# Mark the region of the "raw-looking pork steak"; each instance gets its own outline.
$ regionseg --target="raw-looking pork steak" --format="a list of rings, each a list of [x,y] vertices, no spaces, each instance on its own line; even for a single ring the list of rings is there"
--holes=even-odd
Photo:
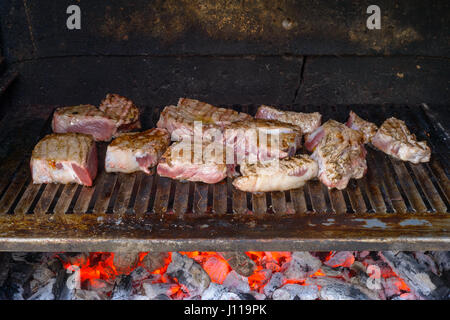
[[[95,141],[109,141],[116,132],[116,121],[108,116],[96,107],[92,105],[79,105],[75,106],[72,106],[57,108],[53,114],[52,125],[53,132],[58,133],[62,133],[71,132],[88,134],[92,135]]]
[[[251,164],[243,163],[240,168],[242,176],[234,179],[233,184],[237,189],[247,192],[261,192],[284,191],[301,187],[309,180],[317,177],[318,171],[318,166],[316,162],[307,155],[298,155],[279,160],[273,160],[266,162],[259,162]]]
[[[301,128],[303,134],[307,134],[312,132],[320,126],[322,117],[319,112],[310,113],[306,113],[290,111],[282,111],[270,106],[262,105],[258,109],[255,118],[260,119],[277,120],[281,122],[288,123],[295,125]]]
[[[216,107],[207,103],[201,102],[197,100],[185,98],[180,98],[176,107],[171,105],[164,108],[157,123],[157,127],[166,129],[171,133],[173,141],[179,141],[183,139],[183,137],[191,137],[194,133],[194,121],[202,121],[203,131],[213,125],[221,127],[239,121],[245,121],[253,118],[249,115],[244,113],[240,113],[231,109]]]
[[[164,129],[154,128],[142,132],[124,133],[112,141],[107,148],[105,160],[105,168],[106,172],[115,172],[130,173],[140,171],[150,174],[149,168],[157,165],[159,159],[168,147],[170,143],[170,134]]]
[[[161,158],[157,168],[157,173],[161,176],[167,177],[178,180],[197,181],[212,184],[217,183],[224,179],[228,176],[232,176],[235,172],[235,164],[226,164],[226,152],[223,144],[214,142],[203,142],[200,150],[195,152],[194,144],[192,144],[182,141],[173,144],[168,148]]]
[[[311,158],[317,161],[319,168],[318,176],[320,181],[325,184],[328,188],[336,188],[340,190],[345,188],[351,178],[359,179],[363,177],[367,170],[366,153],[363,142],[364,142],[362,134],[355,130],[351,129],[345,125],[334,120],[329,120],[308,136],[305,142],[305,146],[309,151],[313,151]]]
[[[46,183],[59,183],[63,184],[74,183],[91,186],[96,176],[98,162],[96,145],[91,135],[75,133],[67,133],[57,134],[53,133],[46,136],[36,145],[32,153],[30,164],[33,183],[37,184]]]
[[[378,128],[375,124],[365,120],[359,117],[355,112],[351,111],[350,112],[349,117],[346,123],[347,126],[352,129],[358,131],[362,133],[364,138],[364,143],[366,144],[370,142],[377,132]]]
[[[415,164],[423,162],[427,162],[430,160],[431,150],[427,145],[425,141],[417,141],[416,136],[409,131],[404,121],[391,117],[384,122],[379,129],[376,134],[372,139],[372,143],[375,147],[389,155],[404,161],[409,161]]]
[[[116,121],[117,133],[126,132],[141,128],[141,125],[139,117],[140,115],[139,110],[133,102],[129,99],[125,97],[121,96],[117,94],[110,94],[109,92],[101,102],[99,109],[105,113],[109,117]]]

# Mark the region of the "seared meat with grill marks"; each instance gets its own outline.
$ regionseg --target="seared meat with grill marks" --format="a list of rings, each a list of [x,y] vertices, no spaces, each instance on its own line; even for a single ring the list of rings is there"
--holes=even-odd
[[[100,104],[99,109],[105,113],[109,117],[115,120],[118,133],[122,132],[126,132],[141,128],[139,116],[140,115],[139,110],[131,100],[117,94],[107,94]]]
[[[307,155],[298,155],[278,160],[278,159],[265,162],[259,162],[251,164],[245,162],[241,165],[240,170],[242,176],[235,179],[233,184],[237,189],[248,192],[259,192],[282,191],[298,188],[303,186],[305,182],[316,177],[318,173],[318,166],[316,162]]]
[[[321,114],[317,112],[311,113],[307,113],[288,111],[282,111],[270,106],[261,105],[258,109],[255,118],[260,119],[277,120],[281,122],[292,124],[300,127],[303,134],[311,133],[312,132],[321,125]]]
[[[254,159],[253,163],[258,160],[263,161],[272,159],[283,158],[294,155],[297,149],[301,147],[301,141],[302,135],[301,130],[297,126],[273,120],[254,119],[250,121],[232,123],[224,128],[223,133],[223,137],[227,147],[233,148],[236,156],[236,161],[238,164],[247,159]],[[204,137],[210,138],[207,133]]]
[[[196,181],[212,184],[219,182],[228,176],[234,174],[235,164],[226,164],[226,152],[222,143],[210,142],[204,142],[198,147],[193,144],[183,141],[173,144],[168,148],[161,158],[157,168],[157,173],[161,176],[179,180]]]
[[[430,160],[431,152],[425,141],[417,141],[416,136],[411,134],[404,121],[391,117],[384,122],[372,139],[372,143],[374,146],[387,154],[404,161],[409,161],[416,164],[422,162],[427,162]]]
[[[319,166],[318,178],[329,188],[344,189],[351,178],[357,179],[362,178],[367,170],[367,166],[365,158],[366,152],[363,143],[363,137],[361,133],[349,128],[343,124],[333,120],[329,120],[308,136],[305,142],[306,148],[310,151],[314,151],[311,156],[312,159],[316,160]]]
[[[148,174],[150,173],[149,169],[157,164],[159,159],[168,147],[170,143],[170,135],[165,129],[153,128],[143,132],[127,133],[122,134],[111,142],[108,146],[105,159],[105,170],[108,172],[117,172],[130,173],[138,171],[142,171]]]
[[[349,117],[346,124],[348,127],[354,130],[358,131],[362,133],[364,138],[364,143],[366,144],[370,142],[377,132],[378,128],[375,124],[365,120],[361,118],[355,113],[352,111],[350,111]]]
[[[58,108],[54,111],[52,122],[52,128],[55,133],[64,133],[69,132],[89,134],[93,136],[94,140],[99,141],[109,141],[116,132],[116,121],[108,116],[102,111],[92,105],[79,105],[77,106],[73,106]]]
[[[165,107],[160,116],[157,127],[166,129],[172,134],[172,140],[177,141],[181,140],[185,137],[191,137],[194,133],[194,121],[202,121],[203,130],[205,130],[212,126],[222,127],[237,121],[245,121],[253,118],[249,115],[244,113],[240,113],[231,109],[221,108],[213,106],[209,104],[192,99],[180,98],[177,106],[170,105]]]
[[[44,183],[61,183],[63,184],[74,183],[91,186],[97,174],[97,151],[95,143],[91,135],[72,133],[63,133],[61,134],[51,134],[44,137],[35,147],[32,153],[30,164],[33,183],[37,184]]]

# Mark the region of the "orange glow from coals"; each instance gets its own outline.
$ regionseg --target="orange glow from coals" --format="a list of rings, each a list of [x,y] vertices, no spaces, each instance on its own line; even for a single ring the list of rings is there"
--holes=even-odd
[[[113,263],[114,253],[100,252],[89,253],[87,257],[71,263],[59,257],[66,269],[71,269],[73,265],[79,268],[82,289],[91,288],[98,288],[104,285],[104,281],[112,283],[117,276],[122,275],[117,270]],[[283,266],[293,258],[291,252],[273,252],[249,251],[245,254],[255,263],[256,267],[254,273],[248,277],[248,282],[251,290],[262,293],[264,288],[274,273],[283,271]],[[212,282],[222,284],[229,273],[232,269],[226,259],[225,260],[219,252],[208,252],[194,251],[190,252],[178,252],[194,260],[207,272],[210,277]],[[152,283],[171,283],[176,285],[171,288],[170,295],[171,299],[181,299],[189,296],[188,289],[175,278],[171,277],[166,274],[167,269],[172,260],[172,253],[168,252],[167,256],[164,261],[164,266],[160,268],[152,270],[146,270],[153,276]],[[406,283],[391,270],[387,269],[381,276],[385,278],[396,276],[397,280],[395,284],[399,291],[404,292],[410,292],[410,289]],[[284,284],[291,283],[306,285],[305,279],[285,279]],[[326,276],[323,271],[320,269],[308,277],[312,278]],[[144,258],[149,252],[143,252],[139,254],[139,262],[137,266],[141,266]],[[325,259],[326,262],[332,257],[333,252],[330,252]],[[346,265],[354,261],[345,261],[341,266]]]

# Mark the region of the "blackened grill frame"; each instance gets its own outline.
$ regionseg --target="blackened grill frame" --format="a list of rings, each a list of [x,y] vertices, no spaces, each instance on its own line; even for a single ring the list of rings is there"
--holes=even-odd
[[[92,188],[70,185],[31,185],[28,163],[33,145],[50,130],[51,113],[55,106],[28,106],[25,114],[8,113],[0,123],[3,141],[13,139],[11,152],[4,155],[0,168],[0,251],[193,251],[234,251],[363,250],[450,250],[449,188],[446,138],[448,133],[439,121],[446,119],[445,107],[411,106],[338,106],[321,107],[295,106],[280,108],[306,112],[321,111],[325,120],[332,118],[343,122],[352,108],[363,117],[380,125],[385,118],[393,116],[403,119],[420,140],[426,139],[433,151],[431,163],[415,165],[395,160],[380,152],[368,148],[368,175],[362,179],[352,181],[344,191],[328,190],[318,181],[309,182],[304,188],[283,193],[246,194],[232,188],[231,179],[215,185],[196,183],[183,183],[154,175],[136,174],[106,174],[102,169]],[[143,115],[144,127],[152,127],[157,122],[161,108],[147,108]],[[237,110],[254,114],[257,106],[231,106]],[[106,144],[99,144],[100,157],[104,156]]]

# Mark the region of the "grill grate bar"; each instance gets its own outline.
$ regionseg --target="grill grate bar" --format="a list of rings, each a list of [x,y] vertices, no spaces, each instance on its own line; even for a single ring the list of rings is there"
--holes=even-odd
[[[234,189],[229,178],[225,181],[211,186],[200,183],[185,183],[157,176],[155,170],[149,176],[143,173],[127,174],[106,174],[101,167],[93,187],[84,187],[76,185],[33,185],[29,174],[28,157],[10,166],[15,168],[8,181],[2,179],[3,193],[0,199],[0,213],[22,215],[29,213],[43,214],[86,213],[122,215],[128,213],[139,216],[153,212],[160,214],[172,212],[181,217],[188,213],[198,216],[213,214],[219,215],[228,213],[243,214],[249,210],[258,216],[277,215],[293,211],[297,213],[334,213],[338,214],[353,213],[414,213],[449,212],[449,181],[444,169],[434,153],[430,163],[415,165],[396,160],[375,150],[367,149],[368,172],[366,176],[359,180],[351,180],[346,190],[329,190],[317,180],[308,182],[305,187],[287,192],[276,192],[256,194],[249,194]],[[408,117],[404,109],[391,113],[409,121],[409,125],[421,125],[427,121],[419,117]],[[342,114],[333,108],[331,114],[319,109],[329,117],[343,121]],[[102,163],[106,144],[99,144],[99,163]],[[149,116],[155,124],[160,112],[155,110]],[[431,140],[421,130],[417,130],[424,139]],[[362,115],[369,118],[371,112],[361,111]],[[311,112],[318,109],[305,107],[305,110]],[[254,107],[246,106],[244,109],[256,111]],[[385,108],[386,117],[392,114]],[[427,123],[428,128],[434,130],[432,125]],[[44,129],[42,135],[48,132]]]

